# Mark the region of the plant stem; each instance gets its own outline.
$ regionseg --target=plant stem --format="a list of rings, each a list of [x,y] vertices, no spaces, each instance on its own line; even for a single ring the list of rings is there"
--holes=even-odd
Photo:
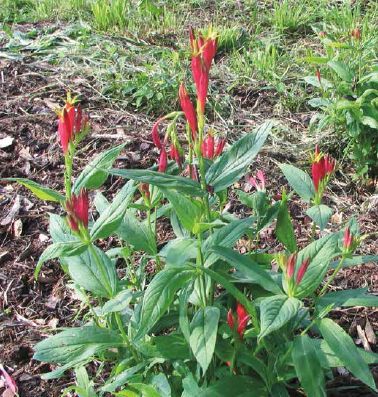
[[[72,155],[69,151],[65,156],[64,158],[65,162],[64,181],[66,196],[66,200],[70,199],[72,192],[71,180],[72,178],[72,171],[73,157]]]
[[[323,296],[325,293],[328,287],[332,282],[341,268],[346,258],[344,255],[343,255],[337,266],[334,271],[325,284],[321,290],[318,296],[319,297]]]

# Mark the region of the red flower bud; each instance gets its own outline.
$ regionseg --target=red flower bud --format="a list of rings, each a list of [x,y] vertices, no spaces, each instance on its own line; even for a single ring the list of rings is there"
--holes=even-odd
[[[345,250],[349,250],[352,244],[353,240],[353,236],[351,233],[349,226],[345,229],[343,241],[343,246]]]
[[[315,73],[318,80],[321,85],[321,74],[319,68],[318,70],[317,68]]]
[[[208,88],[209,78],[209,72],[211,64],[216,52],[216,37],[212,34],[205,38],[199,33],[197,39],[193,29],[190,32],[190,40],[192,51],[192,63],[191,61],[193,79],[196,87],[199,110],[202,114],[204,113]]]
[[[82,189],[78,196],[72,194],[71,198],[66,201],[66,210],[68,214],[68,222],[72,230],[76,232],[79,231],[79,225],[83,225],[86,229],[88,226],[88,219],[89,201],[88,192],[86,189]]]
[[[241,305],[238,301],[236,309],[236,322],[237,320],[236,326],[236,330],[238,333],[241,339],[242,339],[248,322],[250,317],[243,305]],[[235,328],[235,321],[234,316],[231,309],[230,309],[227,314],[227,322],[230,328],[230,329],[234,330]]]
[[[66,154],[68,150],[69,144],[72,138],[73,132],[73,130],[70,118],[66,108],[64,107],[61,114],[59,115],[58,128],[58,133],[59,135],[62,148],[64,154]]]
[[[198,183],[199,179],[197,168],[195,165],[189,164],[188,167],[188,173],[191,179],[197,181]]]
[[[159,163],[158,170],[159,172],[163,172],[164,173],[166,171],[168,163],[167,154],[167,153],[164,147],[162,147],[160,153]]]
[[[295,252],[288,257],[286,271],[287,276],[290,280],[293,277],[295,269],[295,266],[297,258],[297,254]]]
[[[302,263],[298,271],[296,279],[296,284],[299,285],[303,278],[305,273],[306,272],[308,267],[310,263],[310,259],[308,258],[302,262]]]
[[[325,31],[321,31],[320,33],[319,31],[319,35],[321,38],[325,38],[327,35],[327,33]]]
[[[147,183],[142,183],[139,185],[139,189],[142,195],[148,199],[150,198],[149,184]]]
[[[179,90],[180,105],[184,113],[191,130],[192,134],[192,139],[194,140],[196,139],[197,127],[197,119],[196,114],[193,103],[191,101],[187,91],[183,83],[181,83]]]
[[[151,133],[153,142],[158,149],[161,149],[162,147],[162,146],[159,134],[159,128],[158,130],[159,125],[162,120],[162,118],[161,118],[157,120],[153,126],[152,131]]]
[[[249,176],[247,180],[249,184],[256,188],[256,190],[261,191],[265,191],[265,184],[266,180],[264,172],[261,170],[259,170],[256,175],[256,178],[251,176]]]
[[[217,145],[215,151],[215,157],[217,157],[222,153],[226,143],[226,139],[224,138],[220,138],[217,143]]]
[[[335,170],[336,162],[330,155],[321,153],[318,146],[316,144],[315,153],[313,157],[312,170],[312,177],[314,185],[316,191],[318,191],[320,182],[324,180],[328,176],[332,174]]]
[[[180,167],[182,166],[182,162],[180,152],[176,145],[172,143],[170,147],[170,156],[172,160],[176,161],[177,165]]]
[[[361,32],[359,28],[356,28],[352,30],[351,34],[352,38],[357,39],[355,40],[360,40],[361,38]]]

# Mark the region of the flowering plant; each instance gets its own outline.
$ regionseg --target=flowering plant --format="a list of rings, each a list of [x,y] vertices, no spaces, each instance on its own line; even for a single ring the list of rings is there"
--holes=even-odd
[[[257,189],[252,195],[239,190],[239,199],[251,212],[242,220],[226,211],[227,190],[247,173],[249,165],[264,143],[273,125],[269,120],[225,149],[225,139],[206,126],[205,110],[211,65],[216,53],[216,33],[210,30],[207,35],[191,32],[191,63],[197,98],[195,107],[184,85],[180,86],[179,96],[182,111],[176,111],[160,118],[153,127],[152,139],[159,153],[158,165],[146,170],[112,169],[112,165],[124,146],[118,146],[98,155],[72,183],[72,166],[77,145],[88,130],[88,122],[83,120],[79,105],[68,100],[59,116],[59,131],[65,162],[65,195],[26,179],[12,179],[31,189],[40,199],[60,202],[66,212],[66,216],[50,215],[50,232],[53,243],[42,254],[36,267],[37,277],[44,262],[57,257],[88,311],[82,320],[82,327],[63,330],[35,345],[34,359],[59,365],[44,377],[49,379],[61,376],[67,369],[75,368],[77,382],[71,389],[81,396],[244,396],[252,391],[259,396],[288,396],[288,389],[301,387],[308,396],[326,396],[326,379],[332,376],[331,368],[344,366],[370,388],[376,390],[368,365],[377,361],[377,355],[358,349],[348,334],[326,315],[336,306],[377,305],[377,298],[362,290],[328,292],[328,287],[342,266],[363,262],[364,257],[351,257],[359,242],[357,225],[351,220],[342,230],[319,237],[318,229],[324,230],[330,211],[321,201],[335,168],[335,162],[317,148],[312,160],[312,179],[307,173],[291,165],[282,164],[281,169],[295,192],[311,205],[306,213],[314,220],[311,240],[307,246],[299,247],[288,207],[289,195],[283,190],[280,199],[274,199],[268,194],[264,172],[259,171],[256,176],[246,178]],[[110,202],[98,190],[110,173],[129,180]],[[268,251],[259,250],[260,233],[271,224],[281,245]],[[161,247],[158,242],[157,225],[162,218],[169,218],[175,237]],[[98,242],[116,235],[118,245],[104,252]],[[234,246],[244,236],[250,240],[250,250],[242,255]],[[186,121],[185,131],[186,145],[181,145],[179,120],[183,115]],[[94,360],[100,364],[91,381],[85,367]],[[163,140],[160,135],[163,122],[168,122]],[[324,280],[329,269],[330,276]]]

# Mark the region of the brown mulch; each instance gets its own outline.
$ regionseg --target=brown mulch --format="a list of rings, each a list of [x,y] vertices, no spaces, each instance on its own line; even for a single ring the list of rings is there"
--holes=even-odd
[[[62,389],[73,383],[69,376],[54,381],[44,382],[39,375],[52,369],[49,365],[32,360],[33,346],[57,327],[72,326],[80,323],[76,316],[80,308],[80,303],[65,285],[67,281],[57,263],[50,263],[44,266],[38,281],[32,277],[36,262],[49,241],[47,212],[60,212],[56,205],[44,203],[33,197],[26,189],[10,183],[1,183],[0,189],[0,361],[17,382],[21,397],[59,397]],[[56,70],[50,65],[0,60],[0,91],[2,100],[0,107],[0,139],[7,137],[14,138],[12,144],[0,150],[0,177],[26,177],[58,190],[62,190],[62,157],[56,134],[56,122],[53,110],[69,88],[83,98],[83,106],[91,115],[92,133],[85,141],[75,168],[79,171],[95,153],[122,142],[127,142],[127,146],[117,164],[120,167],[149,167],[156,158],[155,154],[151,157],[152,142],[149,137],[151,122],[125,110],[113,109],[82,80],[72,83],[56,77]],[[361,206],[369,200],[369,194],[363,189],[354,185],[340,175],[340,182],[334,184],[328,198],[331,205],[338,207],[339,213],[333,219],[332,227],[337,228],[340,222],[354,215],[358,218],[363,234],[377,231],[378,212],[376,207],[361,210]],[[375,263],[346,269],[336,279],[334,288],[347,288],[368,287],[371,292],[378,293],[378,276]],[[368,318],[374,330],[378,331],[378,314],[376,309],[352,308],[333,312],[354,338],[358,338],[356,325],[365,326]],[[262,168],[266,170],[269,188],[278,193],[280,185],[285,183],[284,178],[279,174],[276,160],[262,155],[255,164],[254,169]],[[304,244],[310,226],[308,220],[302,216],[303,204],[297,199],[290,204],[295,224],[302,230]],[[359,253],[378,254],[377,236],[365,239]],[[107,194],[112,194],[120,186],[118,179],[110,178],[105,187]],[[267,247],[272,236],[267,230],[266,241]],[[254,106],[254,102],[247,100],[245,106]],[[235,212],[243,211],[236,206]]]

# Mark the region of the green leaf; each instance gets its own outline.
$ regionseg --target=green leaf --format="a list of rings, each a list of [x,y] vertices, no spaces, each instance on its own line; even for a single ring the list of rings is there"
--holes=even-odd
[[[133,297],[133,292],[130,290],[123,290],[118,293],[115,297],[107,301],[103,306],[101,310],[102,315],[105,315],[109,313],[117,312],[121,312],[126,309],[129,305]]]
[[[211,165],[206,174],[206,180],[207,184],[213,187],[215,192],[218,192],[223,190],[230,186],[244,175],[253,158],[258,154],[273,126],[273,121],[266,121],[252,133],[245,135],[232,145],[230,149],[224,153]]]
[[[115,396],[120,397],[131,397],[135,396],[148,397],[163,397],[156,390],[153,386],[141,383],[128,383],[127,388],[129,390],[125,390],[115,393]],[[130,394],[130,390],[134,392],[134,394]],[[137,395],[134,391],[138,391]]]
[[[200,397],[223,397],[227,396],[238,397],[250,397],[252,392],[254,396],[267,397],[268,395],[263,383],[251,377],[234,375],[236,376],[228,375],[230,376],[224,376],[200,392],[197,396]]]
[[[155,186],[169,190],[172,190],[194,196],[203,196],[204,194],[200,184],[192,179],[179,176],[171,175],[154,171],[138,169],[134,170],[124,170],[112,169],[110,172],[111,174],[125,178],[132,179],[141,182],[148,183]]]
[[[315,76],[306,76],[305,78],[304,76],[304,81],[308,84],[314,86],[318,88],[328,89],[333,87],[333,84],[328,80],[324,78],[321,78],[321,84],[319,81],[317,77]]]
[[[137,219],[131,211],[127,213],[117,231],[117,233],[121,239],[127,242],[133,246],[135,250],[141,250],[151,255],[156,255],[157,249],[155,237],[149,226],[147,222],[142,222]]]
[[[92,227],[90,232],[92,241],[103,238],[109,237],[113,232],[117,230],[120,225],[128,207],[133,197],[135,190],[134,181],[129,181],[118,193],[115,197],[113,201],[98,218]]]
[[[343,268],[348,267],[354,266],[358,265],[373,262],[377,262],[378,264],[378,255],[365,255],[363,256],[353,256],[355,257],[345,259],[343,264]],[[333,261],[330,265],[330,268],[334,269],[338,266],[339,262],[339,260],[335,260],[337,261]]]
[[[145,368],[147,364],[147,363],[142,362],[125,370],[114,376],[108,379],[108,381],[102,386],[100,390],[103,392],[108,392],[112,393],[113,392],[118,388],[122,386],[128,382],[130,378],[131,378],[141,370]]]
[[[152,357],[161,357],[170,360],[186,360],[190,359],[190,353],[189,346],[185,339],[182,335],[176,334],[169,335],[165,335],[159,336],[152,338],[152,342],[155,348]]]
[[[319,329],[324,339],[335,354],[349,371],[376,392],[377,391],[373,377],[368,366],[363,359],[360,354],[352,339],[340,326],[330,319],[324,318],[318,322]]]
[[[165,374],[161,373],[159,373],[153,377],[150,383],[154,386],[159,393],[159,397],[171,397],[171,388],[167,378]]]
[[[220,258],[221,258],[231,267],[235,268],[247,278],[251,282],[259,285],[266,290],[270,292],[278,294],[282,294],[281,290],[274,280],[269,274],[266,270],[262,269],[259,265],[248,257],[241,254],[231,249],[222,247],[213,247],[211,250]]]
[[[202,268],[203,272],[210,276],[213,280],[220,284],[238,301],[244,306],[248,313],[251,317],[253,322],[256,324],[257,320],[256,310],[252,302],[248,299],[246,297],[239,289],[235,287],[231,281],[224,276],[208,268]],[[193,266],[194,270],[196,268]]]
[[[362,124],[371,128],[374,129],[378,130],[378,122],[375,118],[368,116],[363,116],[360,121],[361,121]]]
[[[330,61],[327,63],[330,68],[334,70],[339,77],[343,80],[347,82],[352,82],[354,75],[350,69],[345,63],[338,61]]]
[[[96,326],[86,326],[79,328],[73,328],[65,330],[40,342],[34,347],[35,353],[33,357],[36,360],[46,362],[62,364],[66,364],[78,357],[89,357],[95,355],[108,349],[123,346],[123,341],[119,334],[106,328],[100,328]]]
[[[102,250],[95,246],[93,250],[87,250],[80,255],[71,257],[69,261],[67,261],[68,271],[74,282],[86,290],[91,292],[100,297],[105,297],[109,298],[113,297],[117,290],[118,280],[114,263],[110,259]],[[102,272],[97,263],[98,259],[103,262],[103,266],[106,270],[106,274],[107,280],[105,280]],[[93,251],[96,251],[97,258],[94,257]]]
[[[296,270],[298,271],[300,265],[306,258],[310,258],[310,264],[301,282],[296,289],[296,297],[301,298],[307,296],[316,290],[323,279],[328,269],[328,266],[331,260],[336,256],[340,254],[339,244],[340,232],[331,234],[313,242],[298,253],[296,265]]]
[[[329,292],[317,300],[317,306],[321,308],[332,304],[336,307],[353,307],[357,306],[374,307],[378,307],[378,296],[368,293],[368,288],[361,288],[357,289],[352,289]]]
[[[165,258],[165,262],[170,265],[175,265],[177,266],[188,261],[188,260],[196,258],[198,253],[198,244],[195,239],[185,238],[178,238],[168,242],[159,253],[159,256]]]
[[[291,165],[287,164],[281,164],[280,168],[283,173],[288,181],[289,184],[300,197],[304,200],[308,202],[315,196],[315,191],[313,183],[309,175],[305,172]]]
[[[191,323],[190,346],[196,359],[200,365],[203,371],[203,374],[205,374],[212,359],[214,352],[216,342],[219,318],[220,316],[220,308],[208,306],[203,309],[201,307],[195,314]]]
[[[81,253],[87,249],[87,244],[80,242],[82,241],[75,242],[77,241],[70,241],[66,242],[62,242],[54,243],[46,248],[40,257],[36,266],[34,274],[35,278],[38,278],[39,273],[44,262],[55,258],[62,257],[69,257],[77,255]]]
[[[293,345],[292,356],[293,361],[297,375],[305,392],[308,397],[326,397],[325,382],[322,368],[314,345],[308,335],[300,335],[295,337]]]
[[[299,309],[302,307],[302,302],[295,298],[284,295],[276,295],[262,299],[260,306],[260,318],[261,328],[259,338],[260,339],[266,336],[272,332],[278,330],[297,314]]]
[[[215,262],[217,258],[216,254],[211,252],[213,247],[219,246],[224,247],[233,247],[235,244],[246,232],[253,224],[255,220],[252,216],[241,220],[237,220],[233,221],[226,225],[220,228],[215,230],[206,240],[203,245],[202,249],[205,260],[205,267],[209,267]]]
[[[82,188],[92,189],[96,189],[100,187],[106,180],[108,176],[108,171],[111,167],[118,156],[126,144],[122,144],[101,153],[92,160],[83,170],[74,183],[73,188],[74,193],[79,193]]]
[[[176,212],[177,216],[184,228],[188,230],[193,232],[196,225],[199,222],[203,212],[203,209],[201,203],[195,199],[186,197],[186,196],[175,191],[161,188],[161,190],[166,198],[167,198],[172,205],[172,209]]]
[[[60,202],[64,202],[66,197],[60,194],[60,193],[53,190],[49,188],[43,186],[31,180],[24,178],[0,178],[0,180],[5,181],[16,182],[22,185],[28,189],[38,198],[45,201]]]
[[[296,239],[293,227],[288,208],[286,196],[282,200],[280,205],[278,214],[277,219],[275,234],[276,234],[278,240],[292,253],[297,251],[297,246]]]
[[[195,274],[195,270],[194,268],[183,265],[178,267],[172,266],[166,268],[158,273],[152,280],[145,292],[142,305],[140,322],[137,333],[135,336],[135,340],[142,338],[159,320],[169,307],[172,302],[177,291],[187,283]]]
[[[325,228],[333,212],[333,210],[329,207],[325,205],[321,204],[320,205],[316,205],[309,208],[306,212],[306,213],[319,227],[321,231]]]

